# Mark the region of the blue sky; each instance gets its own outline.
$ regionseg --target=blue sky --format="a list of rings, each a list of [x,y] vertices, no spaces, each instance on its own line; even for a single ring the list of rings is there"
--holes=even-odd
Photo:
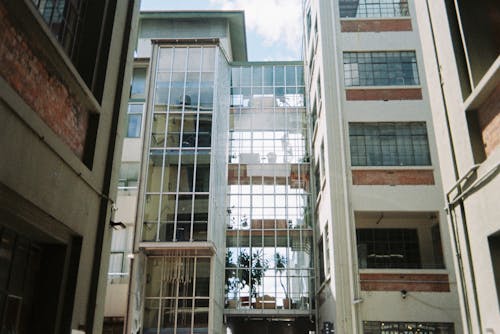
[[[250,61],[281,60],[300,60],[302,56],[302,43],[301,0],[142,0],[141,10],[245,10],[248,57]]]

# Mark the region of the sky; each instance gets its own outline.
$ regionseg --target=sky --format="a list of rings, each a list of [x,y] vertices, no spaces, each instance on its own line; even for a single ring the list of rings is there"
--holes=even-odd
[[[248,57],[248,61],[293,60],[300,60],[302,56],[302,29],[301,0],[141,0],[141,10],[245,10],[245,15]]]

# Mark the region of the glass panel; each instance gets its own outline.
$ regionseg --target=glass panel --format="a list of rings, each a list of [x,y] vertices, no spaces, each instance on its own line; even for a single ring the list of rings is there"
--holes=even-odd
[[[173,71],[185,72],[186,68],[187,50],[187,48],[176,48],[175,47],[174,52],[173,67],[172,65]]]
[[[163,147],[165,143],[166,118],[167,118],[166,114],[154,114],[153,117],[153,122],[151,132],[151,147]]]
[[[170,150],[165,152],[165,167],[163,171],[163,192],[173,192],[177,191],[178,166],[179,162],[179,151],[175,150]],[[158,184],[161,184],[160,180],[157,180]]]
[[[197,258],[196,269],[196,277],[195,296],[202,297],[208,297],[210,289],[210,258]]]
[[[175,195],[163,195],[162,198],[162,205],[160,219],[163,221],[172,221],[174,220],[175,210]]]
[[[201,48],[191,47],[189,48],[188,57],[188,66],[187,70],[190,71],[198,72],[200,71],[201,63]]]
[[[182,119],[182,115],[180,114],[175,113],[170,113],[168,117],[167,140],[167,147],[180,147],[180,139]]]
[[[134,68],[130,96],[133,98],[140,98],[140,97],[144,98],[145,94],[146,79],[146,75],[147,69],[145,68]]]
[[[176,308],[176,300],[174,299],[164,299],[160,302],[162,303],[161,316],[161,322],[160,327],[163,329],[171,329],[175,327],[177,315]],[[164,330],[160,331],[164,333]]]
[[[150,195],[146,195],[146,198],[144,212],[144,221],[149,222],[154,222],[158,221],[158,213],[160,196],[158,195],[154,195],[148,194]]]
[[[200,115],[199,118],[198,147],[210,147],[211,145],[211,138],[212,120],[212,116],[210,115]]]
[[[159,308],[159,300],[147,299],[146,298],[145,302],[143,318],[143,329],[145,333],[156,333],[158,328]]]
[[[212,72],[215,68],[215,61],[216,49],[212,47],[204,47],[203,50],[203,62],[202,71]]]
[[[160,48],[158,62],[158,71],[170,71],[172,66],[173,50],[173,48]]]
[[[160,292],[162,280],[162,269],[163,259],[158,257],[152,257],[148,259],[146,271],[146,282],[145,293],[146,297],[160,297]]]

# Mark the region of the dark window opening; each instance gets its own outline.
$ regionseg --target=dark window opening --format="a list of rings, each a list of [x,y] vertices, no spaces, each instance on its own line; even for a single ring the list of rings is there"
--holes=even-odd
[[[343,59],[345,85],[348,87],[357,86],[412,86],[420,84],[415,51],[377,51],[375,52],[344,52]]]
[[[498,302],[500,308],[500,231],[490,236],[489,235],[488,240],[489,245],[492,267],[493,265],[493,271]]]
[[[425,166],[431,164],[429,145],[427,135],[426,123],[422,122],[395,123],[387,122],[382,123],[349,123],[349,134],[352,166]]]
[[[409,229],[379,228],[373,229],[363,228],[357,230],[358,260],[360,268],[421,268],[420,251],[417,229]]]

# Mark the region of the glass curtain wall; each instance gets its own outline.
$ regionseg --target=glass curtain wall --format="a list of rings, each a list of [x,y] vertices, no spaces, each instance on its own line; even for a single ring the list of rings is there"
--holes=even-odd
[[[149,257],[146,272],[145,301],[143,321],[143,334],[172,333],[208,333],[209,303],[210,257],[173,257],[163,256],[161,257]]]
[[[228,187],[228,217],[226,229],[226,269],[225,288],[227,309],[285,309],[308,310],[312,307],[310,297],[313,281],[312,229],[310,215],[310,194],[309,190],[310,168],[307,141],[307,120],[304,102],[303,66],[298,65],[269,64],[233,67],[232,72],[229,147]]]
[[[159,47],[158,58],[154,86],[154,94],[147,173],[142,241],[154,242],[207,241],[207,232],[212,122],[215,59],[215,46],[186,46],[184,47]]]

